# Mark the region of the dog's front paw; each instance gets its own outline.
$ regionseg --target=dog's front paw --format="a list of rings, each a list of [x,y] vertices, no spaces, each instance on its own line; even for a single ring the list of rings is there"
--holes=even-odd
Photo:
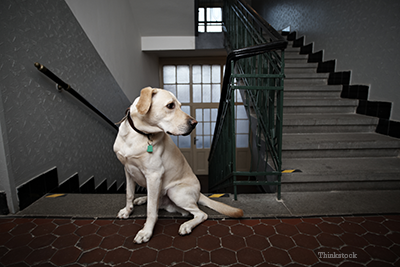
[[[118,214],[117,217],[121,219],[125,219],[129,218],[130,215],[132,211],[132,209],[128,210],[125,206],[125,208],[121,209]]]
[[[145,243],[143,242],[148,242],[150,239],[152,235],[152,232],[144,230],[145,229],[143,229],[139,231],[134,239],[134,242],[138,244]]]
[[[185,222],[187,223],[183,223],[180,227],[179,230],[179,234],[182,235],[186,235],[191,233],[193,228],[193,227],[189,222]]]

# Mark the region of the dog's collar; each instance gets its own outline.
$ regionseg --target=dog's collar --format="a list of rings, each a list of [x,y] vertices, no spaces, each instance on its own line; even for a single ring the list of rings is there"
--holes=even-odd
[[[131,127],[138,133],[145,136],[151,141],[152,141],[151,136],[151,134],[147,134],[140,130],[136,128],[132,120],[130,114],[130,112],[129,107],[126,112],[126,116]]]

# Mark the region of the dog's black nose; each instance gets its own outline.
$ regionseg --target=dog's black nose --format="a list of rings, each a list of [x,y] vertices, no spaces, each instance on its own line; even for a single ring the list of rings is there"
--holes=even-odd
[[[198,123],[195,119],[191,119],[193,120],[190,120],[190,125],[191,123],[192,127],[195,127]]]

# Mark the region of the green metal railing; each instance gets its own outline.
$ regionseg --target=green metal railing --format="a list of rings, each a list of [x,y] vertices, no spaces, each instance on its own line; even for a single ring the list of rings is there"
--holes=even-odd
[[[228,50],[231,50],[227,59],[218,116],[209,158],[209,185],[211,191],[233,186],[235,198],[237,200],[237,186],[248,185],[275,186],[277,193],[277,198],[281,199],[282,131],[284,61],[284,50],[288,43],[247,4],[238,0],[231,0],[224,3],[224,26]],[[249,136],[249,140],[252,159],[251,168],[247,171],[237,171],[235,109],[235,96],[240,93],[249,118],[251,130]]]

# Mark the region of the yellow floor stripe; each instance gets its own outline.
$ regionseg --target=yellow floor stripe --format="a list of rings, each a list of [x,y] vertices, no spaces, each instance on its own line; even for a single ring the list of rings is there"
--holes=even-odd
[[[213,194],[208,197],[210,198],[218,198],[223,196],[226,194]]]
[[[290,173],[297,172],[301,172],[301,170],[297,169],[289,169],[285,170],[282,170],[282,173]]]
[[[64,196],[67,194],[53,194],[46,196],[46,198],[55,198]]]

